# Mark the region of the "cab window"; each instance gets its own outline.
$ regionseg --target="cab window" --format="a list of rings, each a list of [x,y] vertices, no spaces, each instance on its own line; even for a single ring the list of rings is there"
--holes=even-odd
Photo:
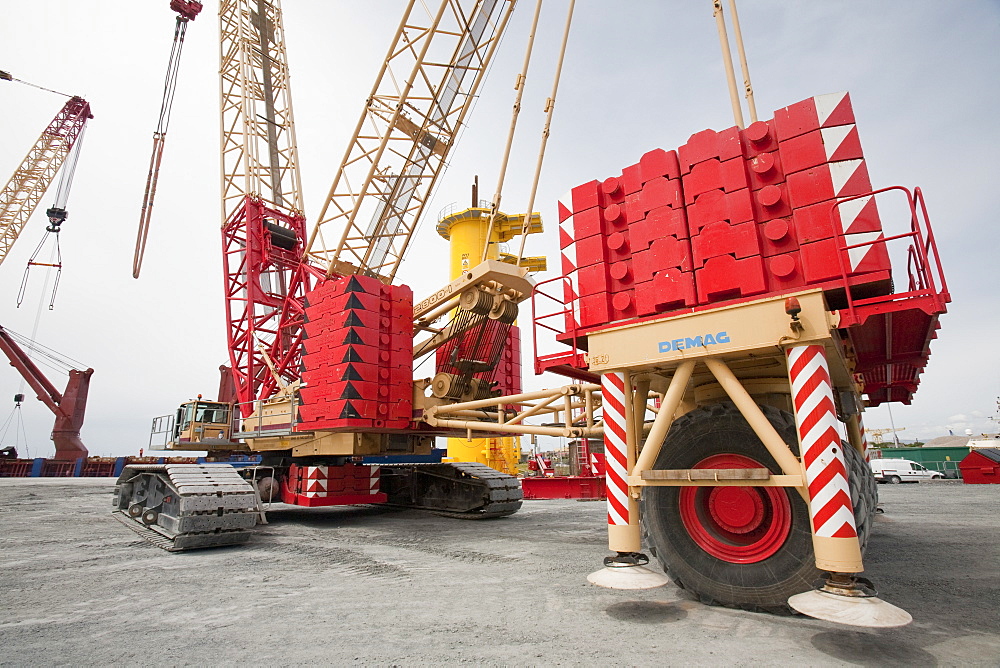
[[[195,412],[195,421],[207,423],[226,423],[228,420],[228,405],[224,404],[208,404],[198,403]]]
[[[180,430],[186,430],[190,425],[194,416],[194,405],[190,404],[185,404],[180,411]]]

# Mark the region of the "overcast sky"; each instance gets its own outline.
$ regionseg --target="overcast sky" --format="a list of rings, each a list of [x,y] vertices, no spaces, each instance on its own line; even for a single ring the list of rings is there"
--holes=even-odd
[[[21,79],[87,98],[94,107],[62,235],[64,270],[55,309],[41,311],[35,339],[95,369],[83,437],[93,454],[133,454],[147,442],[150,421],[196,395],[215,396],[219,365],[227,360],[222,292],[218,150],[218,31],[215,0],[189,28],[143,273],[138,281],[131,277],[132,251],[174,21],[168,0],[39,0],[6,4],[0,31],[0,68]],[[919,185],[924,189],[954,301],[932,346],[933,354],[912,406],[893,406],[894,421],[904,439],[993,430],[1000,384],[996,201],[1000,56],[1000,4],[994,1],[745,1],[739,6],[760,116],[814,95],[849,90],[874,187]],[[623,2],[579,1],[535,210],[541,211],[547,232],[531,238],[527,251],[558,267],[555,200],[572,186],[613,175],[654,147],[675,148],[699,130],[733,125],[710,0]],[[284,9],[307,218],[315,219],[405,3],[285,0]],[[452,202],[467,203],[472,175],[479,175],[484,198],[492,194],[533,4],[521,0],[465,132],[399,274],[419,298],[447,281],[447,244],[433,231],[437,212]],[[566,3],[552,0],[545,5],[504,201],[507,212],[525,208]],[[65,98],[10,82],[0,82],[0,178],[8,178]],[[24,306],[14,307],[28,257],[41,237],[54,187],[0,268],[0,325],[30,336],[43,295],[44,270],[34,270]],[[12,369],[0,367],[0,422],[12,416],[14,393],[28,392],[22,411],[31,456],[51,455],[51,416]],[[556,386],[561,377],[530,377],[531,340],[525,339],[526,386]],[[868,429],[890,426],[885,407],[866,414]],[[907,222],[882,215],[885,229],[901,231]],[[2,444],[16,442],[12,429]]]

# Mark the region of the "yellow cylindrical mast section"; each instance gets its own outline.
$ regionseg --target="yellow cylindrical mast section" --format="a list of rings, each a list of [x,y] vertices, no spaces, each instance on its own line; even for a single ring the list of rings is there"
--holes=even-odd
[[[533,213],[525,226],[525,214],[512,215],[496,212],[492,231],[489,223],[492,215],[490,202],[480,201],[474,196],[474,207],[458,210],[455,206],[445,210],[437,226],[438,233],[450,242],[450,279],[456,278],[479,264],[482,259],[497,259],[513,263],[517,258],[501,250],[501,244],[524,233],[537,233],[543,231],[539,213]],[[499,438],[449,438],[447,448],[449,461],[477,462],[513,475],[517,474],[520,455],[520,437]],[[527,266],[533,271],[543,271],[545,267],[545,257],[522,258],[521,266]],[[484,247],[488,249],[484,258],[483,253]]]

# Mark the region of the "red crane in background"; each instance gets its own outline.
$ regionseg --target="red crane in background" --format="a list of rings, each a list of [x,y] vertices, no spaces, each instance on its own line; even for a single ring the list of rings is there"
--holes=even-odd
[[[171,0],[169,8],[177,13],[173,42],[166,75],[162,102],[157,127],[153,134],[153,148],[141,212],[133,264],[133,278],[139,278],[152,212],[161,160],[177,82],[180,59],[188,22],[195,19],[202,9],[202,3],[192,0]]]
[[[68,363],[58,356],[26,338],[0,327],[0,349],[6,356],[36,394],[38,399],[48,407],[56,417],[51,436],[56,449],[53,459],[63,461],[74,461],[88,456],[88,450],[80,438],[80,432],[83,424],[92,369],[81,370]],[[59,392],[18,343],[18,339],[26,347],[68,368],[69,379],[63,392]]]
[[[0,262],[3,261],[62,166],[68,160],[67,169],[63,171],[54,205],[46,211],[49,222],[46,234],[29,262],[28,267],[46,263],[35,262],[35,258],[50,233],[58,233],[67,216],[66,205],[82,135],[92,114],[89,103],[81,97],[72,96],[45,129],[0,193]],[[81,370],[27,339],[0,327],[0,349],[36,393],[38,398],[57,416],[52,435],[56,450],[55,459],[72,461],[87,456],[88,451],[80,439],[92,369]],[[18,344],[18,340],[28,348],[62,365],[70,373],[66,389],[60,393]],[[6,72],[0,72],[0,80],[15,81],[46,90],[40,86],[16,79]],[[18,301],[22,299],[27,276],[26,271]],[[58,260],[54,267],[62,267]]]
[[[87,121],[93,117],[89,103],[81,97],[71,97],[44,130],[0,193],[0,264],[3,261],[66,159],[85,129]],[[63,207],[57,212],[55,206],[51,211],[59,221],[49,221],[57,228],[65,218],[64,200]],[[15,81],[8,73],[0,72],[0,79]]]

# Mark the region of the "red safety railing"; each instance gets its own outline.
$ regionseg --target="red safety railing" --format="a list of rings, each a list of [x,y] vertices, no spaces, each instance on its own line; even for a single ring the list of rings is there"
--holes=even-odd
[[[845,292],[847,307],[841,310],[841,328],[862,324],[869,314],[914,308],[919,308],[930,315],[944,313],[950,297],[921,188],[914,188],[913,192],[901,186],[892,186],[868,193],[838,200],[831,208],[831,217],[835,220],[834,211],[847,202],[877,195],[891,191],[899,191],[905,194],[910,213],[910,231],[856,244],[847,244],[845,232],[839,225],[835,231],[839,249],[838,260]],[[892,242],[903,239],[910,239],[911,243],[907,251],[907,292],[860,299],[853,298],[848,279],[849,272],[844,260],[850,250]]]
[[[77,461],[60,461],[48,459],[44,461],[41,473],[41,477],[74,477],[77,465]]]
[[[113,457],[96,457],[85,460],[80,471],[80,477],[109,477],[113,476],[117,460]]]
[[[578,324],[573,312],[573,303],[566,304],[565,294],[573,294],[571,280],[566,276],[559,276],[539,283],[534,287],[531,297],[533,320],[533,348],[535,373],[537,375],[552,367],[565,365],[583,369],[587,366],[584,354],[579,347],[580,336]],[[539,355],[539,346],[540,334],[550,332],[555,341],[571,346],[570,351],[543,355]],[[556,296],[542,288],[550,284],[560,284],[563,288],[563,295]],[[552,307],[557,305],[561,309],[548,313],[541,313],[542,302]],[[553,322],[561,323],[561,327],[549,323]]]
[[[30,459],[10,459],[2,458],[0,461],[0,477],[28,477],[31,472],[34,460]]]

